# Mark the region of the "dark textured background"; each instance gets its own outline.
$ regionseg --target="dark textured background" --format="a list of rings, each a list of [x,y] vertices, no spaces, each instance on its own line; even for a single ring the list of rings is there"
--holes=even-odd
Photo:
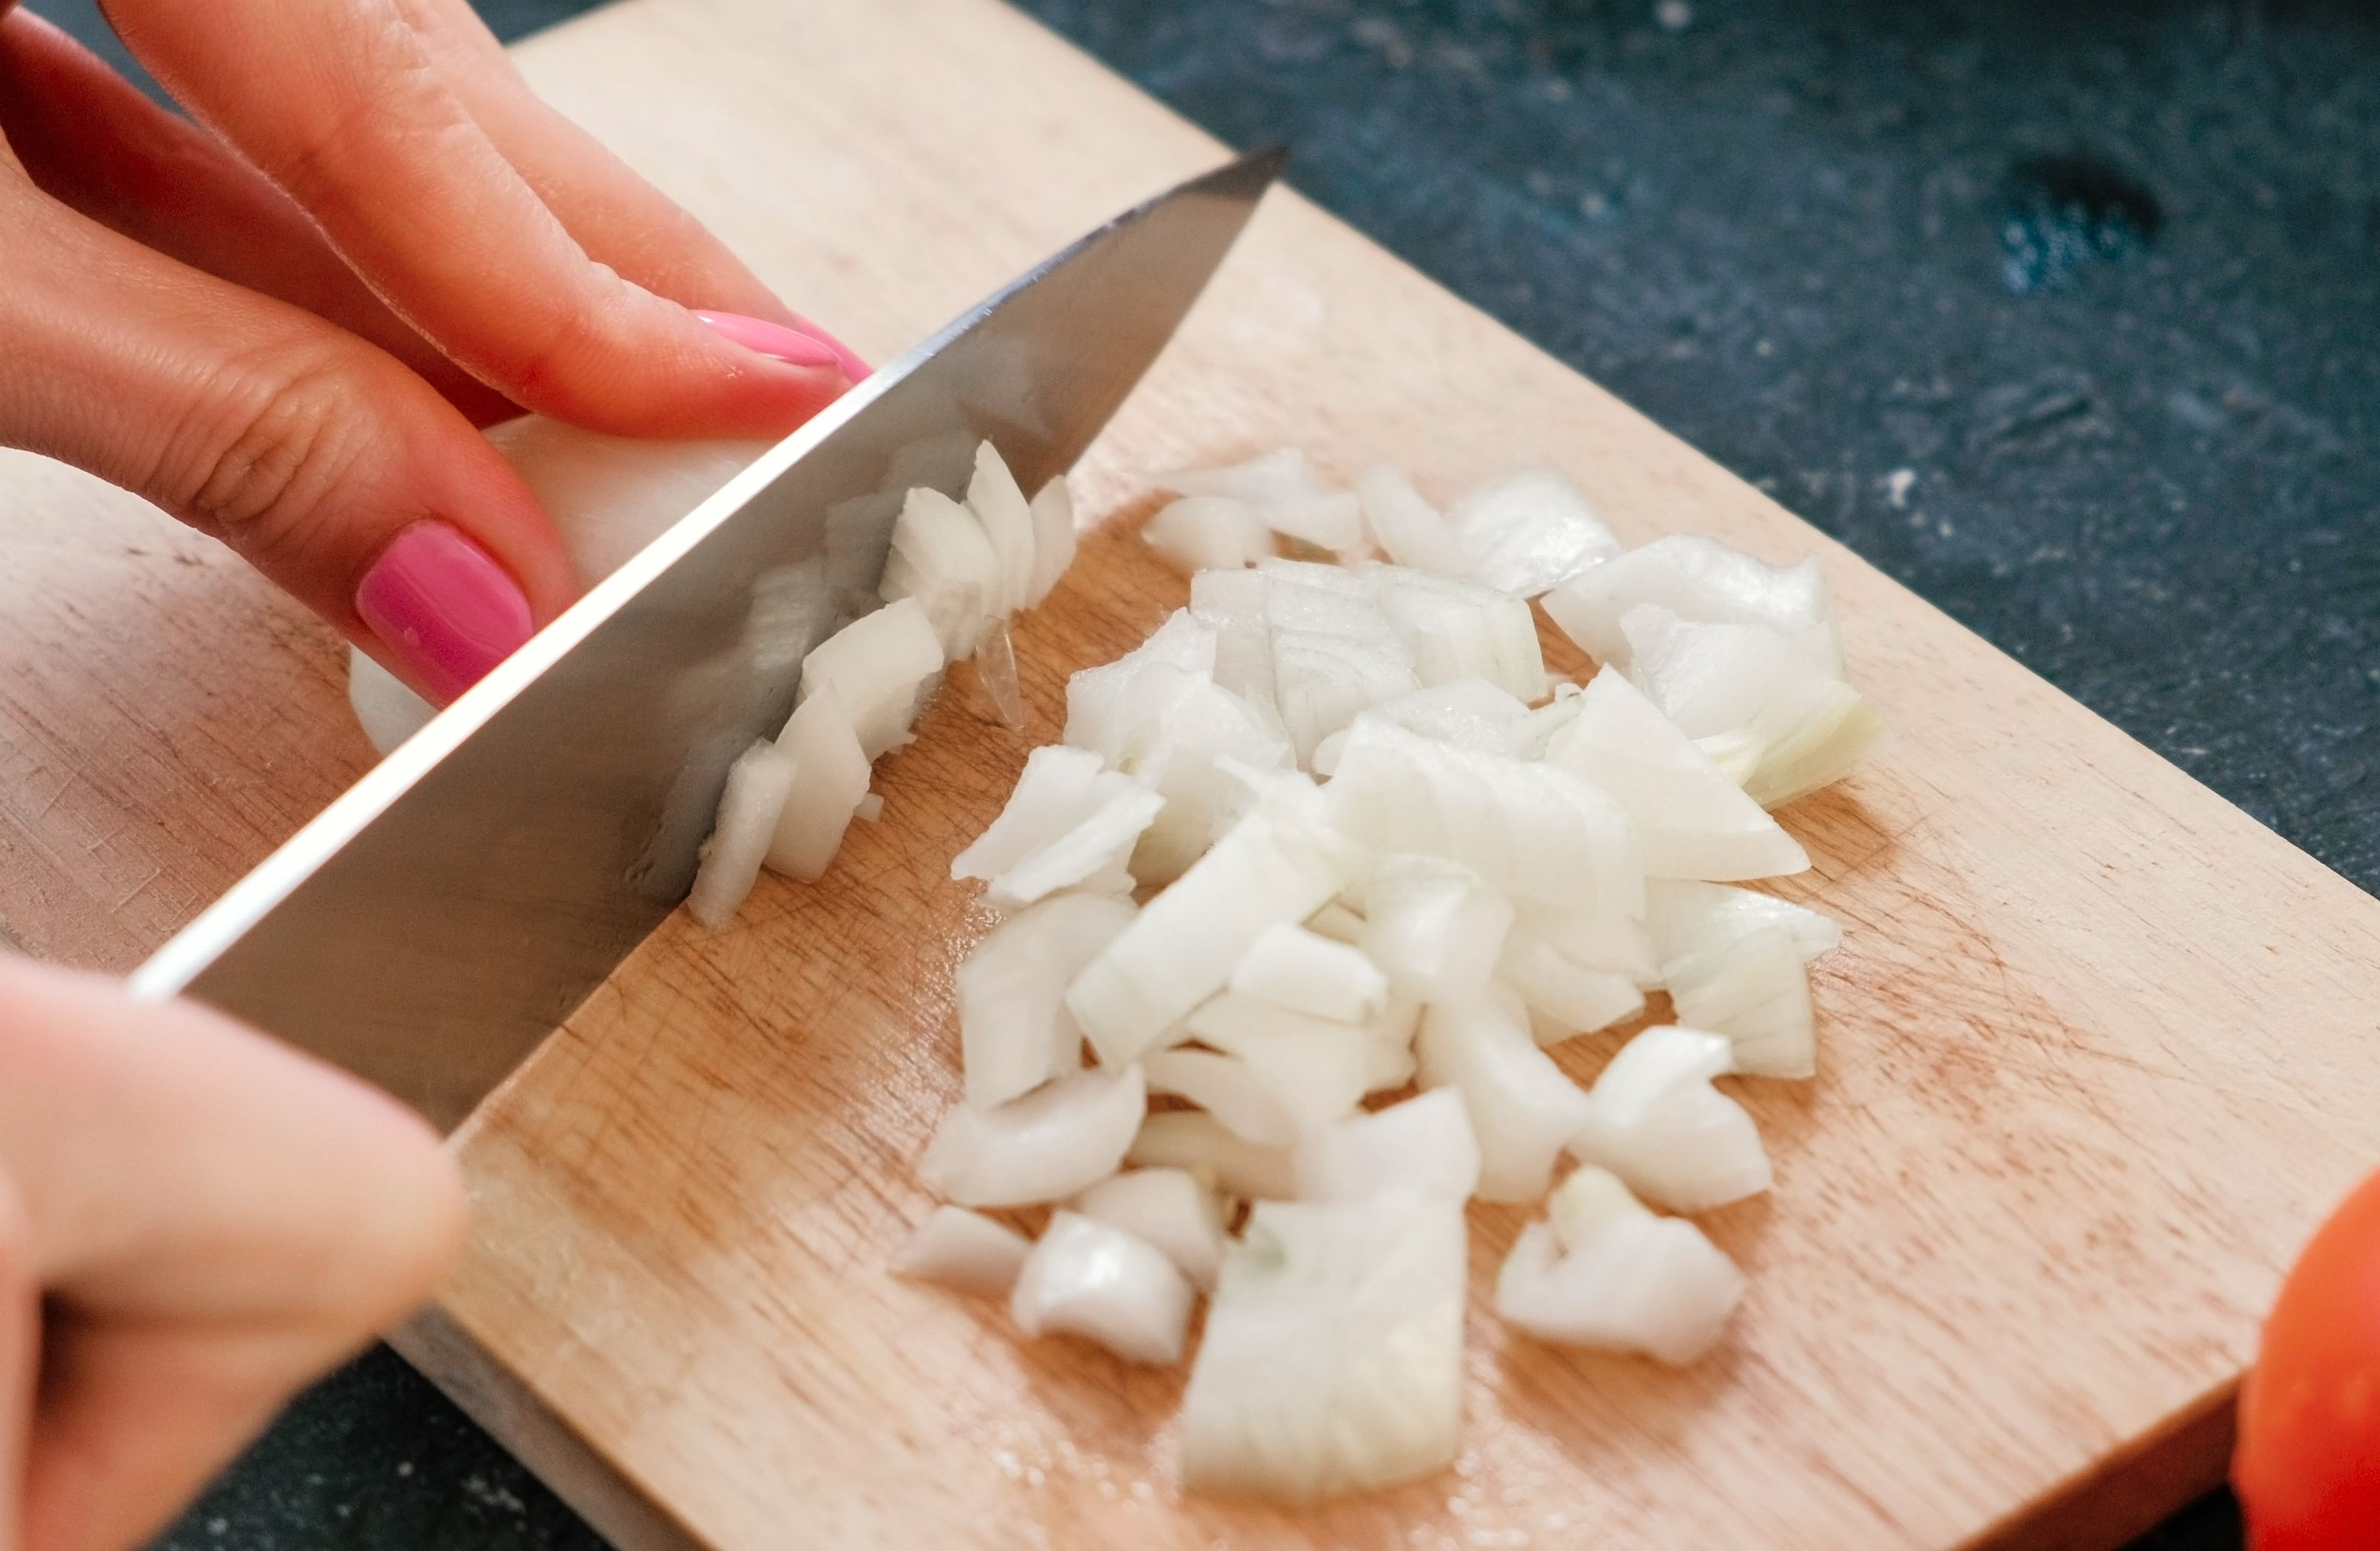
[[[2380,879],[2373,723],[2380,702],[2380,555],[2372,543],[2380,478],[2366,452],[2380,413],[2380,18],[2369,5],[2119,0],[1027,0],[1027,7],[1230,141],[1287,140],[1302,189],[1765,488],[2365,887]],[[402,1365],[378,1352],[313,1391],[161,1545],[172,1547],[591,1547],[598,1543]],[[2229,1551],[2239,1532],[2221,1498],[2197,1507],[2139,1550]],[[578,10],[574,0],[488,0],[483,8],[508,36]],[[32,0],[37,8],[95,28],[86,0]]]

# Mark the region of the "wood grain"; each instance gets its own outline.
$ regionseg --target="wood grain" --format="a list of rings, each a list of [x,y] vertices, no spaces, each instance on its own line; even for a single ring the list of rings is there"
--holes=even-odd
[[[1388,457],[1440,483],[1534,460],[1566,469],[1630,537],[1692,528],[1783,559],[1816,548],[1840,597],[1849,665],[1897,727],[1888,751],[1851,782],[1787,813],[1816,865],[1784,890],[1844,920],[1847,944],[1818,967],[1824,1069],[1815,1083],[1737,1082],[1777,1157],[1777,1191],[1707,1219],[1754,1283],[1726,1347],[1691,1372],[1537,1348],[1474,1315],[1467,1451],[1455,1472],[1398,1492],[1301,1516],[1178,1498],[1170,1460],[1180,1374],[1134,1371],[1078,1345],[1015,1342],[1002,1311],[888,1279],[884,1259],[927,1206],[911,1166],[956,1083],[950,971],[984,923],[946,861],[993,813],[1028,744],[946,702],[879,775],[887,810],[815,888],[768,880],[729,931],[665,925],[459,1137],[478,1214],[468,1258],[441,1301],[443,1364],[492,1361],[516,1399],[481,1410],[504,1432],[526,1411],[704,1545],[1666,1545],[1700,1551],[2108,1545],[2205,1484],[2222,1459],[2224,1402],[2279,1271],[2319,1214],[2380,1152],[2380,906],[1658,428],[1295,198],[1275,198],[1193,322],[1082,470],[1095,532],[1062,590],[1017,633],[1037,741],[1054,738],[1064,674],[1121,652],[1184,596],[1124,530],[1147,509],[1136,471],[1298,442],[1342,472]],[[985,0],[631,0],[523,48],[532,82],[713,225],[795,302],[886,355],[1081,228],[1217,158],[1217,146],[1013,12]],[[0,677],[0,918],[39,953],[121,968],[256,858],[355,770],[322,636],[192,541],[83,483],[10,462],[1,497],[34,557],[5,580],[9,670]],[[1518,1216],[1477,1210],[1473,1259],[1483,1286]],[[1585,1077],[1610,1047],[1586,1040],[1563,1055]]]

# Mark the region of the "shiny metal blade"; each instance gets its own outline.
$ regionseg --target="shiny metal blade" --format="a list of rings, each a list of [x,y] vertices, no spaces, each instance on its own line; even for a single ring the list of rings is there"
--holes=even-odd
[[[191,995],[371,1080],[451,1130],[641,941],[688,889],[729,763],[756,738],[774,735],[790,711],[801,656],[844,616],[870,607],[903,492],[920,483],[960,494],[978,439],[993,441],[1028,492],[1067,469],[1087,447],[1168,342],[1278,173],[1279,154],[1248,156],[1129,212],[1019,279],[856,389],[674,526],[377,767],[136,971],[133,987],[143,995]]]

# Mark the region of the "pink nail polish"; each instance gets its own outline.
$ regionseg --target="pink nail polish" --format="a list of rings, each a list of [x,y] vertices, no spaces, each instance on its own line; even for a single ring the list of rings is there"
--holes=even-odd
[[[730,340],[743,348],[803,367],[840,367],[848,381],[856,382],[868,373],[864,362],[832,337],[803,320],[795,328],[740,314],[698,311],[695,315]]]
[[[422,686],[443,703],[459,695],[529,638],[534,628],[528,604],[519,586],[484,549],[446,523],[422,520],[405,530],[388,545],[359,584],[354,602],[358,614],[380,639],[408,665]]]

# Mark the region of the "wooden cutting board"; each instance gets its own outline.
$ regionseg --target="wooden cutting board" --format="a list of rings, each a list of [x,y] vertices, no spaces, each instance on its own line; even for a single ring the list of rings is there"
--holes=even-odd
[[[1029,740],[985,725],[950,697],[879,774],[886,808],[818,887],[767,880],[728,932],[665,925],[459,1138],[478,1212],[468,1259],[404,1348],[625,1546],[1656,1546],[1722,1551],[2110,1545],[2218,1477],[2232,1387],[2279,1271],[2325,1207],[2380,1154],[2380,906],[1704,458],[1295,197],[1276,195],[1189,327],[1081,470],[1095,532],[1066,585],[1017,634],[1033,717]],[[1693,1371],[1540,1348],[1474,1317],[1466,1452],[1455,1471],[1393,1493],[1304,1515],[1180,1499],[1172,1461],[1181,1374],[1134,1370],[1075,1344],[1015,1342],[1002,1310],[888,1279],[885,1259],[928,1206],[911,1167],[956,1081],[950,971],[985,922],[946,862],[995,810],[1029,742],[1055,738],[1064,675],[1120,653],[1185,595],[1123,530],[1148,508],[1135,472],[1288,443],[1343,472],[1387,457],[1440,483],[1536,460],[1567,469],[1631,540],[1691,528],[1782,559],[1816,548],[1840,595],[1849,666],[1897,727],[1890,750],[1849,783],[1786,813],[1816,866],[1781,889],[1845,921],[1846,946],[1817,968],[1825,1069],[1815,1083],[1737,1082],[1776,1155],[1775,1192],[1706,1219],[1753,1282],[1725,1348]],[[713,225],[790,298],[884,357],[1096,220],[1218,159],[1216,144],[994,0],[637,0],[529,43],[519,57],[535,84]],[[0,465],[0,921],[31,952],[124,970],[349,781],[369,757],[345,719],[334,641],[233,564],[137,503],[32,458]],[[1474,1271],[1483,1288],[1518,1215],[1475,1209]],[[1609,1051],[1591,1039],[1563,1052],[1583,1077]]]

